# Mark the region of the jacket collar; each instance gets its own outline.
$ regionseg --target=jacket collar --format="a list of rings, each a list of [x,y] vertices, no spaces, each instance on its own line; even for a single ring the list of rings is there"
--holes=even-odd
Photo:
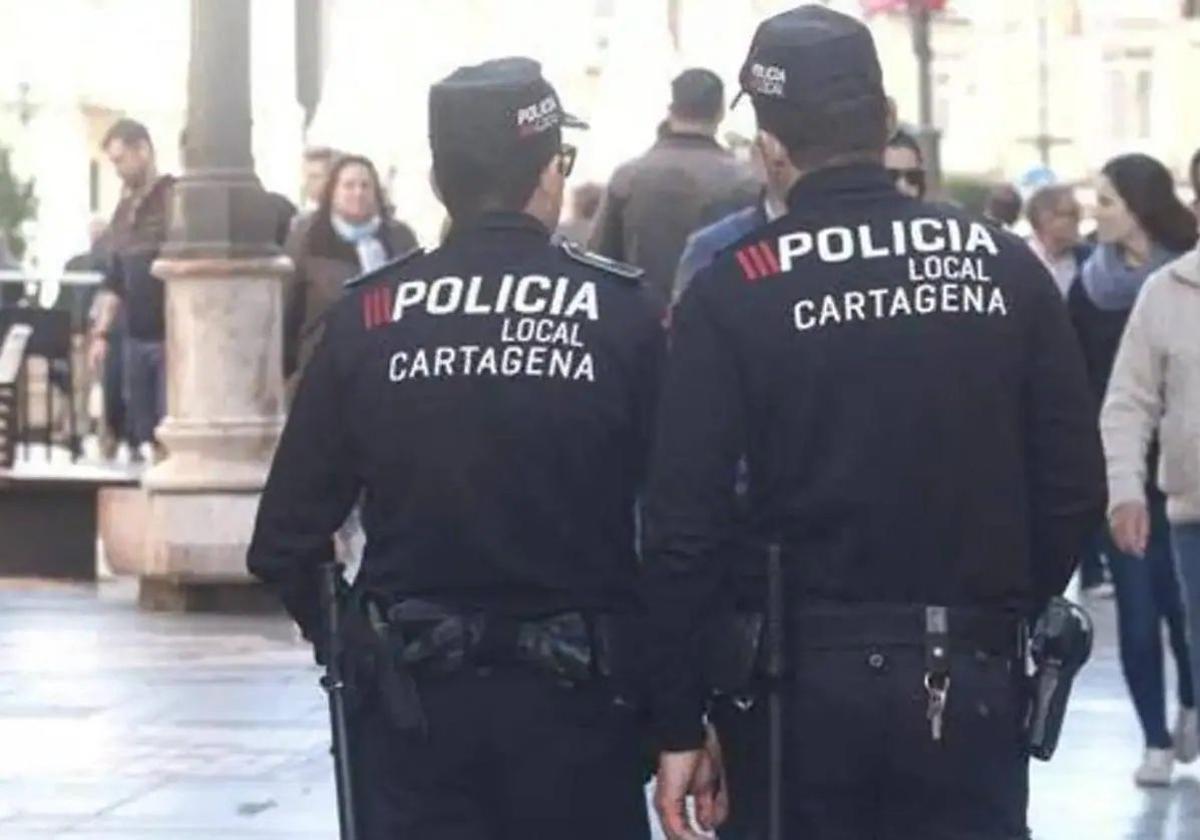
[[[843,165],[816,170],[801,177],[789,192],[787,199],[788,209],[793,212],[824,203],[831,199],[840,199],[850,197],[874,197],[899,195],[894,184],[881,164],[868,163]]]
[[[551,234],[542,223],[532,216],[522,212],[504,211],[489,211],[473,217],[454,222],[446,239],[447,243],[462,238],[482,234],[516,234],[545,242],[549,240]]]
[[[1180,281],[1200,288],[1200,244],[1195,248],[1181,257],[1170,266],[1170,270],[1173,276]]]
[[[684,147],[696,147],[709,148],[724,152],[724,148],[711,135],[691,132],[679,132],[667,130],[660,136],[655,145],[661,147],[665,146]]]

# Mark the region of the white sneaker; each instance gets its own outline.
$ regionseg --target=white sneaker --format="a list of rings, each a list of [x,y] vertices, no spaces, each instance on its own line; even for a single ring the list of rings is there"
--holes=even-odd
[[[1165,787],[1171,784],[1175,759],[1173,750],[1148,748],[1145,752],[1142,763],[1135,772],[1134,778],[1136,785],[1144,787]]]
[[[1180,707],[1177,714],[1176,723],[1173,733],[1174,753],[1177,760],[1182,763],[1190,763],[1200,757],[1200,715],[1195,708]]]

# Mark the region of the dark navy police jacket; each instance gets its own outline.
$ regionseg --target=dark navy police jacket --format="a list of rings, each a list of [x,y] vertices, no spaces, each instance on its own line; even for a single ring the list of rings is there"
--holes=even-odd
[[[262,499],[248,561],[252,573],[279,586],[291,613],[311,637],[318,621],[315,568],[333,557],[331,537],[362,494],[366,544],[358,584],[398,596],[421,596],[460,606],[527,615],[573,609],[628,610],[635,590],[634,506],[644,476],[663,341],[660,314],[649,303],[635,269],[588,254],[573,246],[552,244],[546,228],[528,215],[492,214],[453,232],[440,250],[404,257],[357,281],[330,314],[325,333],[297,392]]]
[[[754,533],[782,541],[790,605],[807,602],[942,604],[1031,611],[1063,589],[1104,508],[1104,469],[1094,403],[1065,306],[1045,269],[1023,242],[958,210],[902,197],[879,166],[859,165],[821,171],[802,178],[789,197],[790,213],[742,239],[699,274],[675,308],[647,500],[647,595],[655,629],[658,735],[668,749],[697,746],[703,691],[685,641],[725,585],[720,558],[736,519],[732,490],[738,458],[747,456]]]

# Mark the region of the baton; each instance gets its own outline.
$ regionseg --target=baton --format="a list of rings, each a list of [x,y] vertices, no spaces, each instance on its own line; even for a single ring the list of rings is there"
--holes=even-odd
[[[785,635],[784,620],[784,601],[780,544],[776,541],[768,547],[766,578],[765,642],[766,646],[765,673],[768,680],[767,737],[768,783],[767,840],[780,840],[784,837],[782,804],[783,800],[783,713],[782,681],[785,667],[784,656]]]
[[[346,688],[342,671],[344,645],[341,616],[341,590],[346,586],[338,563],[321,565],[321,597],[325,616],[326,646],[326,671],[321,683],[328,696],[332,734],[332,750],[334,758],[336,790],[340,836],[341,840],[358,840],[359,835],[355,808],[345,698]]]

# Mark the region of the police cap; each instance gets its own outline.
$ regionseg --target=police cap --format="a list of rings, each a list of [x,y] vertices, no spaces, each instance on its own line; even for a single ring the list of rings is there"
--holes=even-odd
[[[820,5],[805,5],[773,16],[759,25],[739,76],[741,93],[790,103],[807,108],[825,109],[831,106],[843,106],[884,96],[881,67],[870,31],[858,20]]]
[[[429,130],[433,155],[466,159],[486,167],[501,166],[517,158],[552,155],[560,147],[562,127],[586,128],[586,123],[565,112],[555,90],[543,76],[538,62],[523,56],[491,60],[477,65],[461,67],[431,87],[429,101]]]

